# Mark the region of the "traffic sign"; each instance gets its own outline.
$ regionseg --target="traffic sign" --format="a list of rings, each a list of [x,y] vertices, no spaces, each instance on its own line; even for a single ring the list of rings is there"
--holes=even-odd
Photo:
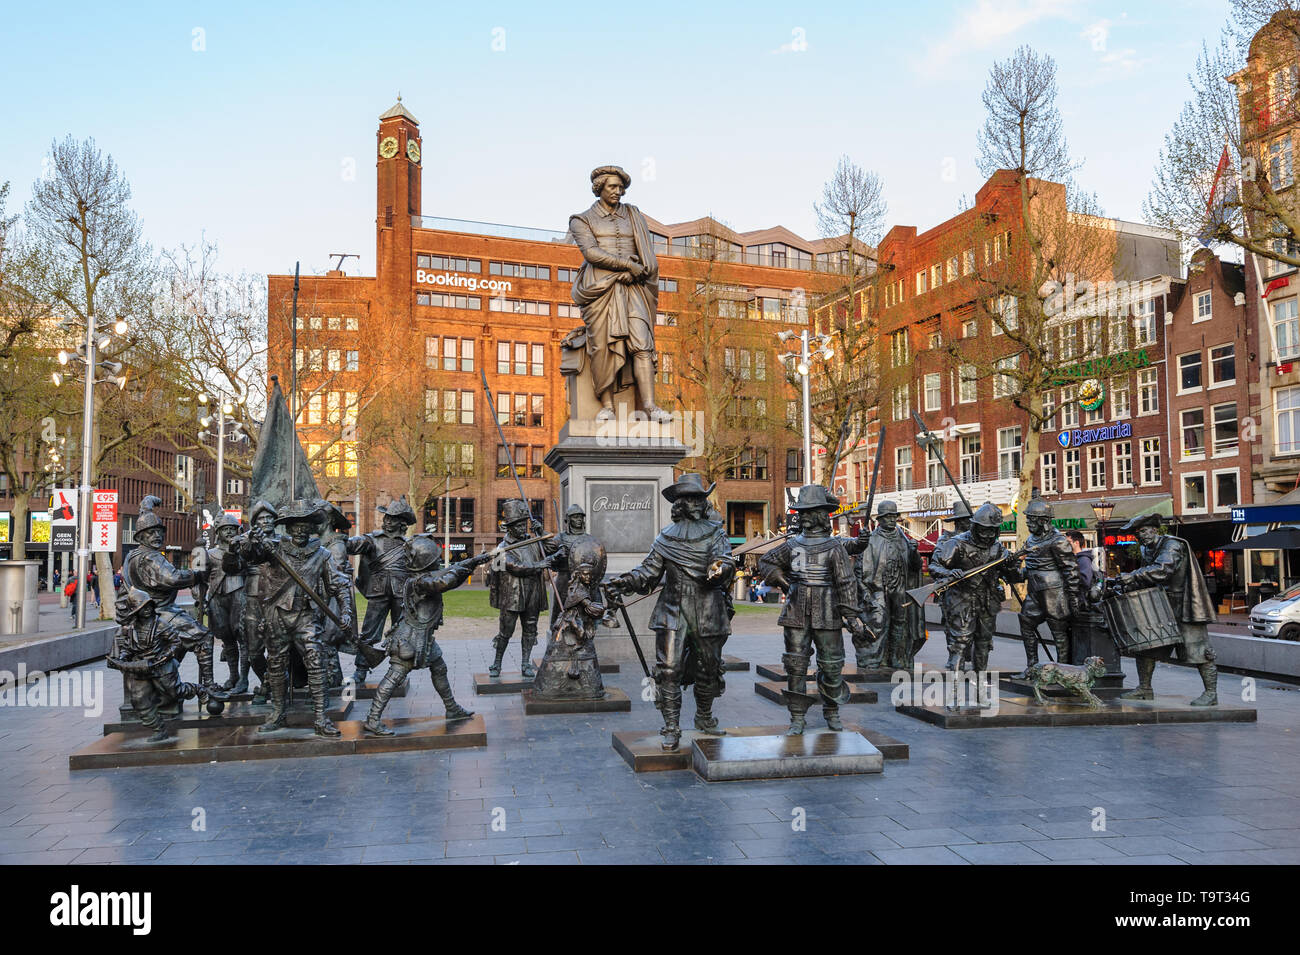
[[[92,507],[90,536],[92,551],[114,552],[117,548],[118,540],[118,490],[94,490],[92,497]]]

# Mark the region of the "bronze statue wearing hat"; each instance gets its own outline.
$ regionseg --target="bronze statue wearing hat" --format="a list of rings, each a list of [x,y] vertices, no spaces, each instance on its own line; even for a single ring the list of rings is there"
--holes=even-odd
[[[367,603],[366,614],[356,640],[372,647],[378,643],[387,620],[391,619],[394,624],[400,619],[405,584],[408,576],[406,542],[406,529],[418,521],[405,495],[377,508],[382,516],[382,528],[363,535],[350,537],[345,545],[348,555],[360,555],[357,584]],[[365,653],[359,650],[356,657],[354,681],[358,686],[365,682],[370,668]]]
[[[862,553],[861,572],[867,606],[863,608],[868,630],[880,636],[880,640],[871,645],[855,635],[855,650],[858,669],[911,669],[916,654],[924,642],[923,624],[919,608],[906,599],[906,592],[920,585],[921,562],[917,544],[899,525],[899,514],[896,502],[884,500],[877,507],[877,525],[867,539]]]
[[[836,732],[843,729],[838,708],[850,697],[842,676],[844,660],[843,628],[847,626],[856,638],[864,635],[865,627],[859,616],[858,588],[853,559],[843,538],[831,536],[831,514],[840,504],[820,483],[801,486],[797,501],[791,506],[799,515],[800,532],[760,559],[759,572],[769,583],[790,594],[777,622],[784,628],[785,652],[782,659],[789,683],[783,693],[790,713],[789,736],[804,733],[807,709],[818,699],[807,693],[807,677],[812,652],[816,654],[818,688],[827,726]]]
[[[154,732],[147,741],[157,742],[169,739],[163,709],[175,710],[183,700],[195,698],[201,688],[180,680],[177,658],[181,652],[179,635],[159,618],[155,599],[144,590],[124,587],[116,605],[116,618],[120,628],[107,659],[107,665],[122,672],[125,698],[142,724]]]
[[[343,617],[343,602],[347,604],[347,617],[355,621],[358,615],[355,601],[354,572],[347,551],[348,532],[353,524],[337,504],[324,499],[319,499],[315,502],[324,515],[319,535],[320,544],[330,553],[335,569],[349,581],[346,595],[339,598],[332,607],[336,616]],[[344,679],[339,654],[341,649],[357,650],[355,639],[347,641],[334,620],[327,619],[325,633],[326,657],[328,677],[327,682],[330,687],[342,686]]]
[[[660,531],[642,564],[613,579],[608,586],[616,593],[632,591],[646,594],[663,583],[648,625],[656,632],[656,664],[653,672],[657,690],[657,705],[663,716],[662,745],[665,750],[676,750],[680,743],[680,716],[683,686],[694,684],[696,705],[695,728],[708,734],[724,735],[712,710],[714,702],[724,691],[722,649],[730,633],[730,587],[736,570],[729,541],[722,524],[707,520],[708,497],[715,485],[705,487],[699,474],[688,473],[660,493],[673,505],[674,522]]]
[[[490,607],[499,610],[499,630],[493,641],[495,658],[488,671],[492,678],[499,678],[505,651],[518,623],[521,627],[521,675],[526,679],[533,679],[537,672],[530,656],[537,642],[539,615],[548,605],[547,584],[543,576],[558,557],[558,552],[545,553],[541,542],[534,542],[498,554],[493,560],[488,577]],[[504,501],[502,517],[505,533],[503,546],[526,541],[535,525],[528,505],[521,498]]]
[[[994,503],[986,502],[978,507],[967,531],[941,538],[937,543],[929,564],[930,575],[939,583],[956,582],[939,595],[945,636],[949,653],[947,668],[956,671],[968,659],[976,671],[986,671],[995,633],[996,616],[1004,594],[1000,580],[1018,582],[1020,577],[1013,560],[1014,555],[999,542],[999,531],[1004,519],[1002,511]],[[995,561],[1005,562],[968,577],[967,573]]]
[[[1186,540],[1161,532],[1161,518],[1151,514],[1133,518],[1122,528],[1125,533],[1136,533],[1141,551],[1141,565],[1137,570],[1122,574],[1111,586],[1121,592],[1147,587],[1161,587],[1178,622],[1182,638],[1180,643],[1135,653],[1139,684],[1122,698],[1142,700],[1153,700],[1152,679],[1157,662],[1173,655],[1181,662],[1197,666],[1205,691],[1190,704],[1200,706],[1218,705],[1216,655],[1209,638],[1207,625],[1218,618],[1199,567]]]
[[[1027,679],[1038,662],[1038,628],[1045,621],[1048,625],[1056,647],[1057,661],[1070,660],[1070,620],[1079,610],[1082,591],[1077,561],[1067,538],[1053,526],[1053,512],[1049,503],[1041,498],[1032,498],[1025,508],[1025,520],[1029,533],[1023,553],[1024,565],[1022,573],[1028,589],[1018,618],[1026,657],[1026,668],[1019,676]]]
[[[556,573],[556,592],[567,602],[571,573],[577,563],[570,556],[575,549],[581,550],[594,545],[603,548],[600,541],[586,532],[586,513],[580,505],[572,504],[566,510],[564,516],[565,526],[563,531],[551,540],[543,543],[543,549],[546,554],[556,554],[551,563]],[[562,615],[558,609],[551,614],[550,629],[553,635],[560,624]]]
[[[179,591],[195,585],[197,577],[193,570],[176,568],[162,552],[166,530],[165,523],[152,509],[162,503],[160,498],[150,495],[141,501],[142,512],[136,522],[135,537],[138,546],[127,555],[122,568],[124,590],[137,588],[146,592],[153,599],[162,626],[175,633],[181,645],[196,656],[199,673],[199,704],[205,707],[214,688],[213,638],[211,633],[176,603]],[[218,712],[222,709],[218,702],[212,706]]]
[[[336,569],[330,554],[313,535],[317,532],[322,513],[315,501],[293,501],[276,517],[276,525],[286,524],[288,539],[254,528],[242,550],[249,561],[260,565],[262,612],[268,628],[267,646],[268,662],[267,680],[273,710],[258,732],[272,732],[285,726],[290,648],[296,649],[304,663],[314,711],[314,730],[319,737],[339,737],[340,731],[327,716],[327,667],[323,609],[286,568],[290,567],[318,599],[344,608],[340,618],[345,636],[350,636],[353,624],[343,599],[351,588],[348,579]]]
[[[613,396],[620,390],[634,385],[643,411],[654,421],[670,421],[672,414],[655,405],[655,328],[658,298],[658,266],[648,226],[640,210],[621,201],[631,177],[619,166],[601,166],[591,172],[592,191],[598,198],[587,211],[570,216],[569,229],[584,258],[571,292],[573,301],[580,307],[586,331],[586,352],[591,365],[594,392],[601,405],[597,420],[614,419]]]
[[[248,653],[246,636],[243,626],[246,578],[239,562],[233,561],[227,571],[226,557],[231,554],[231,545],[240,532],[240,522],[223,511],[213,522],[212,529],[216,538],[215,546],[204,548],[203,570],[199,574],[210,632],[223,643],[221,659],[228,664],[230,678],[221,686],[236,693],[247,692],[247,665],[243,662]]]
[[[405,545],[409,575],[403,591],[404,606],[398,624],[388,635],[389,666],[377,688],[363,730],[367,734],[381,736],[394,735],[394,731],[383,724],[381,716],[393,693],[413,669],[428,668],[435,689],[442,698],[447,720],[468,718],[474,714],[459,705],[452,692],[446,663],[434,635],[443,622],[443,593],[465,583],[475,567],[492,558],[491,551],[444,568],[442,546],[429,534],[418,534],[409,539]]]
[[[261,566],[249,563],[244,556],[244,551],[252,531],[256,530],[265,535],[274,535],[277,510],[268,501],[260,500],[252,505],[249,511],[250,531],[234,539],[224,559],[226,573],[241,575],[245,580],[242,623],[244,652],[241,662],[239,685],[248,687],[250,670],[257,676],[259,684],[254,692],[252,702],[259,705],[267,702],[269,689],[266,683],[267,666],[266,651],[266,625],[262,612],[261,591]]]

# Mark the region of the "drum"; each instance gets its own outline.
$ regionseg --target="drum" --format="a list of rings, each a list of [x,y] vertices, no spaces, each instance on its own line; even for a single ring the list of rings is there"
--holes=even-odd
[[[1112,639],[1122,654],[1132,654],[1182,643],[1181,627],[1163,589],[1154,586],[1122,593],[1108,593],[1102,602],[1103,611]]]

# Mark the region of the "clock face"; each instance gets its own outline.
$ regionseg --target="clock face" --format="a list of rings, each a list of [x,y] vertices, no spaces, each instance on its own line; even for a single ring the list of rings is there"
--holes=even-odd
[[[413,140],[408,140],[407,149],[407,154],[410,161],[417,163],[420,161],[420,148],[417,142]]]
[[[396,138],[392,137],[386,137],[381,142],[379,146],[379,154],[384,158],[388,159],[394,157],[398,151],[398,143]]]

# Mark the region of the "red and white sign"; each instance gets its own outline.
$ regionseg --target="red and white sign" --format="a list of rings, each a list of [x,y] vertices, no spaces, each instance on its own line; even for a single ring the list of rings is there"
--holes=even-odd
[[[118,545],[118,504],[119,492],[115,490],[94,490],[92,497],[90,538],[92,551],[115,552]]]

